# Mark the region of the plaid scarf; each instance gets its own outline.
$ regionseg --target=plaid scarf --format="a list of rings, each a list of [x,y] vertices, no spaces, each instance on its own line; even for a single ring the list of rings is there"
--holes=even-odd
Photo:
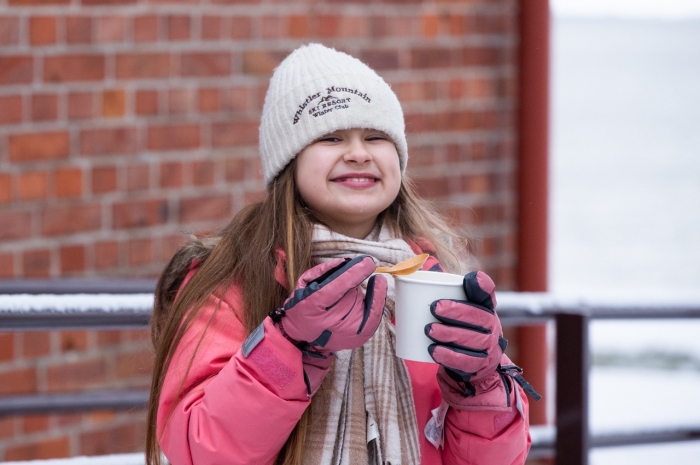
[[[312,403],[311,419],[306,438],[303,464],[308,465],[416,465],[420,463],[420,452],[417,423],[411,383],[405,363],[395,355],[395,334],[392,322],[394,311],[393,277],[386,275],[389,285],[384,315],[376,333],[360,349],[337,351],[334,365]],[[313,237],[313,257],[318,263],[342,257],[352,257],[362,254],[370,255],[383,266],[391,266],[416,254],[403,239],[393,237],[386,228],[377,228],[364,240],[352,238],[335,233],[322,226],[316,226]]]

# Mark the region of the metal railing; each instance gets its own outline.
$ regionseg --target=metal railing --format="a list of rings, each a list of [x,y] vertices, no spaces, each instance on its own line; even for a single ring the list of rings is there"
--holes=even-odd
[[[648,301],[642,302],[581,299],[566,299],[549,294],[501,292],[499,296],[498,312],[504,325],[527,325],[554,322],[556,333],[556,412],[554,426],[532,427],[533,442],[529,457],[555,457],[556,465],[587,465],[589,448],[694,440],[700,440],[700,427],[651,430],[590,435],[588,420],[588,385],[589,363],[588,329],[591,319],[659,319],[700,318],[700,299],[691,301]],[[154,281],[118,281],[72,280],[52,283],[47,289],[46,281],[0,283],[0,331],[22,331],[66,329],[112,329],[145,327],[149,321],[152,304]],[[128,409],[146,407],[148,391],[104,390],[77,394],[43,394],[0,397],[0,416],[34,413],[64,412],[99,409]],[[51,294],[41,294],[50,288]]]

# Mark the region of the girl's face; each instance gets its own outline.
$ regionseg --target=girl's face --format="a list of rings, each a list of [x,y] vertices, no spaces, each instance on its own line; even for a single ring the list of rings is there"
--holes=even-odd
[[[401,174],[399,158],[395,145],[389,137],[381,131],[366,129],[337,130],[323,136],[303,149],[296,159],[295,180],[302,198],[305,202],[332,230],[351,237],[364,238],[370,233],[376,222],[377,216],[391,204],[398,194],[401,183]]]

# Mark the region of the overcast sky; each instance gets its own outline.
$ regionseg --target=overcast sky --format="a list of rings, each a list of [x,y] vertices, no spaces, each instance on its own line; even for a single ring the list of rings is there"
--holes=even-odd
[[[570,16],[578,16],[644,18],[664,18],[669,19],[700,18],[700,0],[551,0],[550,4],[555,15]]]

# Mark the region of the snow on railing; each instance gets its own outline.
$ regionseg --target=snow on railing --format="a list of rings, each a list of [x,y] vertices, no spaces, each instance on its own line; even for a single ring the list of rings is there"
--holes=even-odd
[[[36,460],[26,461],[22,461],[2,462],[3,465],[144,465],[145,461],[145,457],[143,453],[133,453],[129,454],[116,454],[101,456],[83,456],[61,459]]]

